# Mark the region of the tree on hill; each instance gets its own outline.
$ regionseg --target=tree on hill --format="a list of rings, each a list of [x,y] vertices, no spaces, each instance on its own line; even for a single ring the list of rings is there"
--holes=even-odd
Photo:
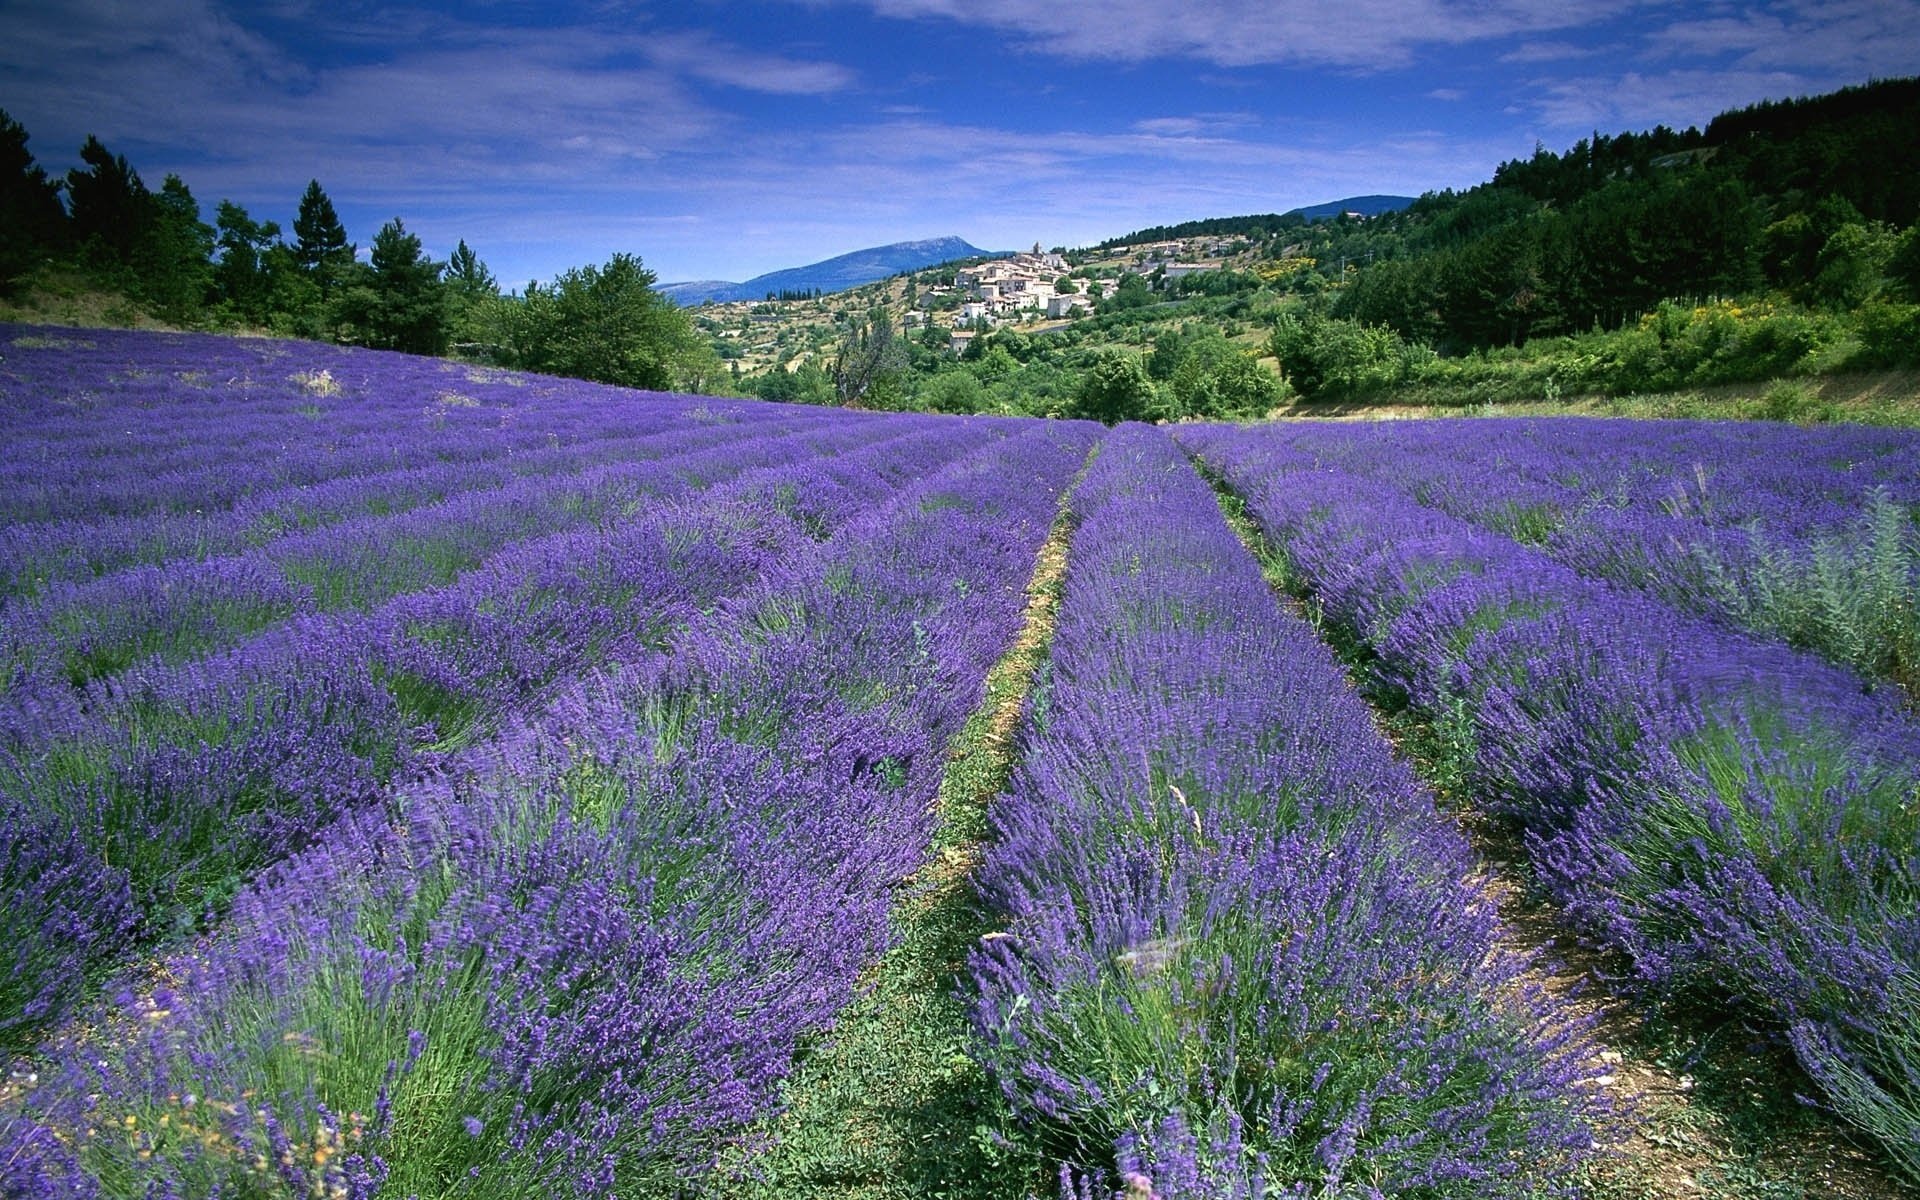
[[[505,313],[501,357],[510,365],[548,373],[654,390],[670,389],[688,368],[713,352],[695,334],[686,313],[651,288],[657,277],[635,256],[617,252],[603,267],[589,266],[566,271],[549,286],[529,285],[526,296]]]
[[[4,291],[60,244],[66,215],[60,200],[60,186],[35,161],[27,147],[28,135],[24,128],[0,108],[0,292]]]
[[[447,345],[447,297],[440,277],[443,265],[427,257],[418,236],[407,233],[397,217],[381,227],[371,247],[370,264],[354,264],[343,276],[332,314],[339,337],[356,344],[420,354],[443,354]]]
[[[213,275],[211,259],[215,243],[215,231],[200,220],[199,207],[186,184],[176,175],[168,174],[159,193],[148,197],[130,264],[134,277],[133,291],[171,321],[188,322],[199,317],[212,289]]]
[[[95,136],[89,135],[80,152],[84,168],[71,168],[66,177],[72,238],[88,261],[98,267],[110,270],[128,267],[148,223],[151,193],[124,155],[113,155]]]
[[[1158,416],[1159,395],[1139,356],[1112,351],[1101,355],[1083,377],[1074,394],[1068,416],[1100,421],[1110,426],[1128,420],[1150,420]]]
[[[214,268],[214,284],[219,301],[235,319],[257,324],[266,322],[273,283],[270,267],[274,247],[278,244],[281,230],[277,222],[253,220],[245,208],[224,199],[216,209],[216,245],[218,258]]]
[[[324,293],[330,292],[340,275],[355,259],[355,249],[350,243],[332,202],[316,179],[310,181],[302,196],[293,225],[295,259],[301,269],[314,278]]]
[[[899,375],[907,367],[907,352],[895,337],[890,319],[883,308],[875,307],[863,318],[851,317],[842,335],[830,372],[839,402],[844,406],[857,407],[898,391]]]
[[[471,344],[490,342],[500,293],[496,278],[465,241],[461,239],[446,265],[443,279],[448,297],[450,334],[454,343]]]

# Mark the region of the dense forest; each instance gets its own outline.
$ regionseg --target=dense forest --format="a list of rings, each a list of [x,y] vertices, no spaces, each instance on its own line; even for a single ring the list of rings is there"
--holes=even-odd
[[[81,164],[55,179],[33,160],[25,128],[0,109],[0,298],[75,285],[124,298],[101,316],[127,323],[143,315],[182,327],[247,330],[433,355],[455,352],[501,365],[648,388],[712,389],[720,366],[708,342],[694,333],[683,312],[652,290],[657,278],[635,255],[616,254],[605,264],[568,270],[549,284],[530,283],[524,292],[504,292],[477,254],[462,240],[446,261],[433,260],[397,216],[377,230],[364,257],[350,240],[331,198],[316,179],[299,198],[288,239],[282,226],[226,199],[218,202],[209,225],[186,181],[170,173],[155,192],[127,160],[90,136],[80,150]]]

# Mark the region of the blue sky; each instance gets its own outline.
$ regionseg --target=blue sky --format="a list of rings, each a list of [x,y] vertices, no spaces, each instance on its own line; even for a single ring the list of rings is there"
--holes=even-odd
[[[684,0],[675,4],[498,0],[468,4],[183,0],[0,0],[0,106],[27,127],[42,165],[64,172],[89,132],[128,157],[152,186],[177,171],[208,214],[222,197],[287,226],[307,178],[320,178],[358,244],[396,214],[441,258],[463,237],[510,287],[621,252],[637,253],[665,280],[744,277],[874,244],[955,233],[987,248],[1084,244],[1164,221],[1284,209],[1366,192],[1411,194],[1483,181],[1498,162],[1600,132],[1702,122],[1726,107],[1920,71],[1920,0],[1794,0],[1749,4],[1531,0],[1220,0]]]

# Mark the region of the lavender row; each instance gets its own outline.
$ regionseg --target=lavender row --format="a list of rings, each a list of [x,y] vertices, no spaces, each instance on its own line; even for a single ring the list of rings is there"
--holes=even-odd
[[[1639,588],[1679,607],[1809,648],[1871,676],[1896,679],[1920,690],[1920,438],[1909,431],[1809,430],[1763,424],[1499,421],[1398,423],[1377,429],[1298,430],[1294,444],[1337,466],[1404,489],[1421,502],[1530,543],[1584,574]]]
[[[305,619],[203,663],[145,669],[92,692],[83,718],[15,749],[0,766],[9,852],[0,881],[13,981],[0,998],[0,1031],[20,1036],[56,1018],[98,965],[205,916],[238,881],[298,848],[340,813],[375,804],[391,783],[437,769],[451,751],[485,738],[557,681],[649,651],[723,596],[755,579],[792,546],[829,530],[915,476],[976,447],[992,428],[905,418],[894,438],[874,444],[866,423],[844,429],[844,459],[811,439],[796,443],[793,462],[748,472],[735,482],[602,529],[552,534],[500,557],[448,589],[399,599],[368,615]]]
[[[684,454],[673,437],[652,446],[653,457],[617,462],[556,477],[521,478],[501,488],[469,492],[401,514],[366,516],[307,533],[287,536],[238,554],[131,568],[82,583],[54,585],[34,601],[0,610],[0,675],[13,687],[62,679],[77,687],[110,676],[152,656],[174,664],[207,654],[296,615],[368,608],[396,595],[443,586],[510,545],[540,533],[607,524],[642,506],[685,493],[753,466],[800,457],[855,433],[873,440],[891,435],[892,425],[865,423],[753,437]],[[697,427],[688,441],[699,446],[709,441]]]
[[[1652,421],[1550,418],[1458,422],[1424,421],[1295,430],[1300,443],[1335,465],[1366,473],[1388,452],[1404,456],[1409,487],[1434,503],[1458,490],[1470,496],[1488,491],[1492,480],[1505,477],[1517,488],[1514,507],[1524,533],[1531,506],[1541,505],[1540,520],[1553,523],[1594,506],[1694,520],[1705,526],[1732,529],[1753,524],[1833,530],[1846,526],[1871,490],[1883,487],[1897,504],[1920,505],[1920,476],[1914,469],[1920,438],[1913,430],[1841,425],[1811,428],[1760,422]]]
[[[974,952],[975,1027],[984,1060],[1010,1100],[1094,1192],[1114,1165],[1126,1194],[1189,1199],[1350,1194],[1537,1195],[1564,1190],[1606,1114],[1591,1088],[1591,1052],[1582,1026],[1529,980],[1527,959],[1510,950],[1463,840],[1434,814],[1431,798],[1392,754],[1330,653],[1306,623],[1281,611],[1255,563],[1228,529],[1211,492],[1168,437],[1146,426],[1123,426],[1110,435],[1074,499],[1075,531],[1047,686],[1032,701],[1022,764],[994,810],[981,890],[1007,923]]]
[[[15,524],[0,528],[0,604],[41,591],[50,584],[88,580],[128,566],[203,559],[243,552],[289,534],[308,532],[346,520],[397,514],[464,494],[497,489],[522,479],[554,477],[620,461],[654,458],[667,451],[684,454],[744,439],[739,427],[708,425],[692,429],[680,427],[633,436],[614,435],[583,442],[520,446],[493,457],[469,461],[443,461],[371,475],[348,476],[248,495],[229,509],[181,513],[165,509],[138,515]],[[753,437],[788,432],[818,423],[817,416],[788,422],[756,424]]]
[[[1887,690],[1864,692],[1857,675],[1787,648],[1712,626],[1651,599],[1584,578],[1537,552],[1416,503],[1375,481],[1323,467],[1269,431],[1194,431],[1181,439],[1227,476],[1334,620],[1358,632],[1379,655],[1381,672],[1421,707],[1472,731],[1476,788],[1527,830],[1537,873],[1586,931],[1629,954],[1638,977],[1656,994],[1695,993],[1732,1001],[1786,1039],[1830,1106],[1877,1138],[1903,1170],[1920,1178],[1920,808],[1920,729]]]
[[[25,1183],[61,1178],[77,1193],[152,1188],[161,1193],[566,1195],[667,1194],[710,1162],[721,1138],[767,1108],[801,1041],[827,1027],[884,941],[891,888],[925,853],[942,755],[1019,620],[1024,580],[1059,493],[1093,436],[1088,430],[1032,426],[855,518],[828,542],[809,547],[660,653],[588,681],[555,701],[538,722],[405,796],[406,821],[359,819],[247,890],[223,934],[166,966],[170,984],[51,1050],[39,1085],[0,1116],[0,1159]]]
[[[435,360],[298,343],[87,331],[102,347],[92,354],[64,348],[70,332],[31,334],[6,326],[13,336],[0,371],[0,419],[8,430],[11,454],[0,466],[0,517],[7,522],[218,510],[256,492],[448,461],[478,461],[544,446],[668,428],[692,421],[746,426],[793,417],[785,406],[694,397],[608,392],[590,385],[475,369]],[[48,336],[63,339],[42,350],[31,344]]]

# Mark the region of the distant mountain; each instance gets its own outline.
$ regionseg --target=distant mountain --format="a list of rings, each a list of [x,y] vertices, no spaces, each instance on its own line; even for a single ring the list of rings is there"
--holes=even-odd
[[[1346,212],[1353,212],[1365,216],[1371,216],[1403,210],[1414,203],[1415,197],[1388,195],[1365,195],[1338,200],[1292,210],[1287,215],[1298,215],[1310,220],[1330,218]]]
[[[725,281],[694,281],[662,284],[655,289],[684,307],[708,301],[763,300],[769,293],[818,291],[832,293],[958,259],[989,257],[1007,253],[983,250],[954,235],[940,238],[902,242],[855,251],[812,264],[764,274],[739,284]]]

